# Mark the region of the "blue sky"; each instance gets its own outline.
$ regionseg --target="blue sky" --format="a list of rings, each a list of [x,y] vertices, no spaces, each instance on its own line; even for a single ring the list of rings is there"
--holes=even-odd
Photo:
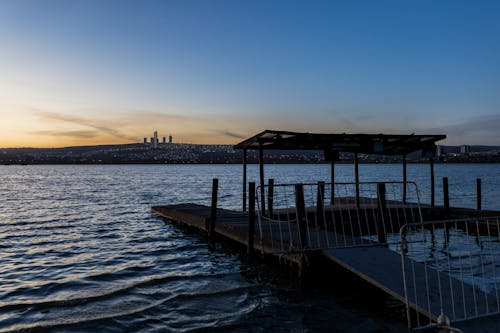
[[[4,1],[0,2],[0,110],[3,120],[0,126],[0,146],[52,146],[139,141],[156,129],[163,135],[173,134],[176,141],[193,142],[231,143],[265,129],[331,132],[448,133],[447,144],[500,144],[500,19],[500,3],[492,1],[132,1]]]

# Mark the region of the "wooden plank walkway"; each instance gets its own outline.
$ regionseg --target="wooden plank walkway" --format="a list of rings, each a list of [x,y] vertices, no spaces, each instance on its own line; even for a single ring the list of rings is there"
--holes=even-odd
[[[153,213],[161,217],[179,224],[197,229],[204,234],[208,233],[208,225],[210,218],[210,207],[206,206],[188,203],[189,204],[183,204],[164,206],[156,206],[152,208]],[[247,246],[248,242],[248,214],[224,209],[217,208],[217,222],[215,226],[215,233],[239,244]],[[256,228],[254,235],[255,242],[254,249],[264,253],[273,253],[278,251],[276,249],[277,243],[268,237],[261,240],[258,228]],[[300,256],[291,254],[283,256],[282,258],[301,265],[301,260]]]
[[[408,285],[408,297],[412,308],[434,320],[439,316],[441,309],[440,299],[442,299],[442,307],[447,315],[458,319],[474,317],[483,314],[494,313],[500,311],[500,306],[493,295],[483,292],[469,284],[463,283],[447,274],[436,270],[432,268],[408,259],[405,263],[405,269],[407,273],[406,281]],[[375,246],[371,247],[364,247],[333,249],[323,250],[324,255],[368,282],[399,300],[405,303],[404,288],[402,275],[396,273],[402,270],[401,255],[382,246]]]
[[[447,315],[454,318],[466,318],[488,313],[499,312],[500,308],[496,298],[489,294],[475,290],[472,286],[461,282],[444,273],[410,260],[406,260],[407,283],[409,287],[409,300],[411,308],[427,317],[436,320],[441,311],[441,299],[439,291],[441,289],[442,305]],[[331,248],[321,250],[322,255],[402,302],[406,302],[404,292],[401,255],[384,247],[365,240],[367,246],[355,247],[349,246],[361,241],[360,238],[342,235],[328,232],[328,237],[332,240],[337,239],[337,243],[333,243]],[[255,240],[254,249],[267,254],[274,254],[293,262],[300,263],[301,259],[297,254],[286,254],[288,249],[284,249],[281,240],[298,242],[298,231],[296,226],[287,223],[285,234],[277,222],[273,227],[268,223],[262,233],[256,225],[254,236]],[[196,204],[180,204],[167,206],[156,206],[151,209],[157,215],[180,224],[196,228],[205,233],[207,229],[210,216],[210,207]],[[246,246],[248,239],[248,214],[224,209],[217,209],[217,221],[215,229],[216,234]],[[311,236],[311,246],[323,245],[317,232],[318,238]],[[314,228],[309,228],[310,235],[314,235]],[[327,233],[323,231],[323,239]],[[335,249],[335,244],[341,247]],[[419,288],[413,289],[414,284]],[[462,304],[465,299],[466,307]],[[425,290],[430,290],[428,295]]]

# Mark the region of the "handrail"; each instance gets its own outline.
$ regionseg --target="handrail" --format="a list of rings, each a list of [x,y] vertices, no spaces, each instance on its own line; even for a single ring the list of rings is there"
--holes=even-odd
[[[256,187],[257,212],[260,234],[266,234],[276,252],[282,253],[288,251],[292,248],[297,251],[325,249],[329,248],[373,246],[383,244],[395,244],[399,243],[398,233],[401,225],[410,222],[422,221],[422,214],[420,206],[420,196],[417,184],[412,181],[406,182],[409,190],[406,194],[412,198],[412,202],[403,200],[403,191],[401,187],[405,183],[400,181],[377,182],[371,181],[357,183],[350,182],[326,183],[273,184]],[[355,184],[360,186],[362,196],[355,203],[352,198],[355,190]],[[266,189],[274,188],[272,191],[262,191],[263,186]],[[337,194],[333,202],[332,190]],[[308,245],[297,248],[298,243]],[[266,202],[266,210],[261,209]],[[260,192],[264,192],[263,198]],[[325,203],[328,199],[330,204]]]
[[[482,318],[500,313],[500,284],[497,278],[499,268],[496,263],[500,261],[500,216],[476,216],[467,218],[428,221],[420,223],[407,223],[401,227],[399,231],[403,286],[409,328],[415,322],[419,331],[431,328],[441,328],[448,329],[452,332],[461,332],[449,324]],[[441,317],[447,318],[443,314],[446,310],[451,320],[422,325],[421,311],[411,312],[411,306],[428,313],[435,311],[438,304],[442,311]]]

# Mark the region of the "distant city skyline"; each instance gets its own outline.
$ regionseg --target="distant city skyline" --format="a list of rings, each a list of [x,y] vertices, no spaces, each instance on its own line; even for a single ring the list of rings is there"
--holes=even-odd
[[[142,144],[147,144],[151,145],[155,148],[158,148],[159,143],[160,144],[166,144],[167,142],[167,137],[165,136],[161,136],[163,137],[158,136],[158,131],[155,130],[153,133],[153,136],[148,139],[148,137],[144,137],[142,142],[144,143]],[[168,143],[171,144],[173,143],[173,136],[169,133],[168,139]]]
[[[54,147],[142,142],[142,138],[154,129],[161,133],[174,134],[176,142],[232,144],[266,129],[314,132],[447,134],[446,145],[500,145],[500,26],[500,2],[422,1],[417,2],[383,1],[198,1],[13,1],[0,1],[0,113],[0,147]]]

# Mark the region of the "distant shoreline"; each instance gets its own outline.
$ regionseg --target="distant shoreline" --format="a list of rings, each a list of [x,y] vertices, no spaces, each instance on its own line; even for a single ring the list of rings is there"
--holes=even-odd
[[[234,149],[233,145],[213,145],[172,143],[162,144],[155,148],[148,144],[137,144],[88,146],[80,146],[60,148],[8,148],[0,149],[0,165],[65,165],[69,164],[80,165],[137,164],[242,164],[243,151]],[[454,146],[438,146],[439,156],[435,158],[435,163],[484,163],[491,164],[500,163],[500,146],[468,146],[464,147]],[[324,150],[265,150],[264,155],[265,164],[317,164],[326,163]],[[402,163],[402,156],[396,155],[368,155],[360,154],[358,163],[365,164],[383,164]],[[420,152],[417,151],[407,155],[407,163],[429,163],[428,158],[422,158]],[[340,153],[340,159],[334,163],[338,164],[352,164],[354,156],[352,153]],[[247,154],[247,160],[249,164],[258,163],[258,152],[250,149]]]
[[[234,162],[228,163],[217,163],[195,162],[176,163],[164,162],[113,162],[91,163],[81,163],[70,162],[66,163],[2,163],[0,166],[22,166],[45,165],[242,165],[243,163]],[[266,165],[329,165],[331,162],[308,162],[299,161],[295,162],[265,162]],[[500,161],[491,162],[477,161],[435,161],[434,164],[500,164]],[[359,164],[370,165],[375,165],[379,164],[382,165],[401,164],[401,161],[392,161],[394,162],[386,161],[381,162],[365,161],[360,161]],[[336,161],[334,165],[350,165],[354,163],[353,161]],[[407,161],[407,164],[428,164],[428,161]],[[260,165],[256,162],[248,162],[247,165]]]

